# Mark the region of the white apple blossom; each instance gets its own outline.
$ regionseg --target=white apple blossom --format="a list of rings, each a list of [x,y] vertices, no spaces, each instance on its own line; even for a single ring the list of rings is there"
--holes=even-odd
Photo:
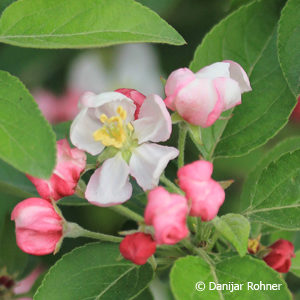
[[[108,92],[97,95],[88,91],[81,99],[82,108],[72,124],[70,134],[72,143],[79,149],[84,150],[93,155],[99,155],[104,149],[113,150],[114,155],[105,160],[101,166],[92,175],[86,189],[85,196],[90,203],[100,206],[109,206],[123,203],[131,197],[132,187],[129,181],[129,175],[133,176],[137,182],[145,191],[154,188],[158,184],[160,176],[170,160],[178,156],[178,149],[171,147],[159,145],[154,143],[169,140],[172,128],[170,116],[162,99],[154,94],[146,97],[140,109],[137,120],[134,116],[136,108],[133,100],[118,92]]]

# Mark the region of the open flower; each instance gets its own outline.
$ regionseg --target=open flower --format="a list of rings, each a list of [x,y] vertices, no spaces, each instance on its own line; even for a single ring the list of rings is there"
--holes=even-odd
[[[57,163],[52,175],[49,180],[42,179],[38,178],[28,175],[26,175],[29,180],[34,184],[38,192],[42,198],[50,201],[51,199],[58,200],[63,197],[71,195],[75,193],[75,189],[80,178],[81,172],[85,169],[86,163],[86,156],[84,152],[78,149],[74,148],[70,148],[68,141],[64,139],[57,141]]]
[[[187,68],[178,69],[171,73],[167,80],[165,87],[166,98],[165,102],[168,108],[172,110],[176,110],[181,117],[191,124],[203,127],[211,126],[220,116],[222,112],[231,108],[241,103],[241,94],[251,90],[250,82],[246,73],[240,65],[232,61],[218,62],[203,68],[196,73],[194,73]]]
[[[18,203],[12,212],[11,216],[11,220],[15,221],[17,246],[18,245],[21,250],[29,254],[36,255],[45,255],[54,252],[56,248],[63,236],[63,219],[55,210],[51,203],[46,200],[39,198],[29,198]]]
[[[223,203],[225,198],[225,193],[223,189],[220,184],[211,178],[213,170],[213,164],[207,161],[201,160],[186,165],[179,169],[178,173],[179,183],[180,188],[185,192],[187,199],[191,201],[190,215],[193,216],[201,217],[202,221],[209,221],[213,219],[218,213],[220,207]]]
[[[172,147],[162,146],[154,143],[168,140],[172,129],[170,116],[162,99],[156,95],[151,95],[146,98],[140,108],[138,119],[134,118],[136,107],[133,100],[118,92],[109,92],[96,95],[89,92],[82,97],[81,102],[83,107],[81,111],[72,123],[70,135],[72,143],[77,147],[88,152],[93,155],[98,155],[105,149],[109,158],[105,160],[101,167],[97,169],[91,177],[87,187],[85,195],[88,201],[99,206],[108,206],[123,203],[131,197],[132,187],[129,181],[129,173],[133,176],[141,187],[145,190],[151,189],[157,185],[161,174],[170,160],[175,158],[178,154],[178,150]]]

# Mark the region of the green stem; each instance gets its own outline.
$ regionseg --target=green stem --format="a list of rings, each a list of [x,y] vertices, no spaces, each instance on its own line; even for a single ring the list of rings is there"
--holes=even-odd
[[[122,241],[123,239],[124,238],[117,237],[110,235],[100,233],[96,232],[89,231],[87,230],[83,230],[83,232],[81,236],[86,237],[92,238],[94,239],[98,239],[102,241],[114,242],[118,243]]]
[[[181,195],[184,195],[183,191],[175,184],[166,177],[164,173],[160,176],[160,180],[164,185],[165,183],[165,186],[175,193],[177,193]]]
[[[128,208],[122,205],[117,205],[115,206],[110,206],[109,208],[117,213],[122,215],[139,223],[143,223],[144,222],[144,218],[140,215],[136,213]]]
[[[219,282],[215,269],[215,265],[211,258],[209,256],[204,250],[200,248],[196,248],[195,250],[198,255],[203,258],[204,261],[209,265],[211,272],[213,278],[215,283],[219,283]],[[224,300],[224,297],[221,291],[219,290],[218,289],[219,296],[221,300]]]
[[[179,126],[179,132],[178,147],[179,151],[178,164],[178,168],[181,168],[184,164],[184,159],[185,145],[188,128],[186,124],[182,123],[180,123]]]
[[[211,240],[206,248],[207,251],[211,251],[214,246],[220,235],[219,232],[215,231],[211,239]]]
[[[195,254],[196,249],[195,247],[188,238],[184,238],[186,239],[181,240],[181,242],[180,242],[184,247],[190,251],[190,252]]]
[[[124,239],[122,238],[110,235],[90,231],[83,228],[76,223],[68,222],[67,221],[64,225],[64,237],[74,238],[81,237],[86,237],[101,240],[101,241],[114,242],[118,243],[122,241]]]

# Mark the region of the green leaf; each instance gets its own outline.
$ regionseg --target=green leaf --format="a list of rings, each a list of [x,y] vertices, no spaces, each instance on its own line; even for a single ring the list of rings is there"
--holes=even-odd
[[[107,243],[92,243],[76,249],[62,257],[49,271],[45,277],[42,284],[35,295],[33,300],[53,300],[62,299],[66,300],[95,299],[133,299],[147,287],[153,277],[153,272],[152,267],[148,264],[142,266],[138,266],[120,258],[119,245]]]
[[[66,121],[68,122],[64,122],[57,124],[53,125],[53,131],[55,132],[57,140],[64,139],[69,137],[70,126],[71,126],[72,121]]]
[[[245,182],[243,186],[243,192],[242,190],[241,200],[243,209],[246,209],[250,204],[255,193],[258,181],[260,177],[262,172],[272,161],[276,161],[278,158],[284,154],[300,149],[300,137],[292,137],[280,142],[270,151],[258,162],[253,170],[249,173]]]
[[[172,13],[172,8],[178,4],[179,0],[159,0],[161,1],[153,0],[137,0],[137,1],[146,6],[147,6],[161,15],[164,14],[170,14],[171,11]]]
[[[136,297],[132,300],[152,300],[154,299],[152,294],[148,288],[146,289]]]
[[[101,47],[124,43],[150,42],[165,43],[176,45],[181,45],[185,43],[184,39],[169,25],[151,10],[132,0],[56,0],[24,0],[13,3],[3,14],[0,20],[0,40],[1,42],[23,47],[48,48],[82,48]]]
[[[291,295],[284,280],[280,276],[280,274],[268,267],[263,261],[247,256],[241,258],[236,256],[222,261],[217,264],[210,264],[199,257],[187,256],[176,261],[171,272],[171,288],[176,300],[219,300],[217,299],[226,300],[238,299],[249,300],[267,300],[271,299],[276,300],[291,299]],[[229,282],[236,284],[243,284],[240,290],[234,290],[230,293],[230,286],[228,290],[210,290],[210,285],[213,289],[214,283],[225,284],[229,284]],[[248,289],[249,282],[259,285],[260,281],[265,284],[276,284],[279,290],[254,290]],[[205,291],[196,291],[196,284],[201,282],[205,283]],[[201,287],[200,283],[197,287]]]
[[[130,199],[126,202],[123,205],[128,208],[140,215],[143,216],[144,214],[145,207],[147,203],[147,195],[136,182],[135,180],[131,180],[131,182],[133,189],[132,195]]]
[[[7,7],[12,3],[16,1],[17,0],[2,0],[0,3],[0,16],[5,9]]]
[[[8,164],[1,160],[0,161],[0,190],[5,190],[9,189],[10,193],[13,194],[22,196],[26,197],[30,197],[36,195],[37,195],[37,193],[35,187],[25,175],[25,174],[20,172]]]
[[[18,247],[16,243],[14,223],[10,221],[10,214],[6,216],[5,220],[0,227],[0,270],[4,268],[8,273],[10,275],[14,276],[18,278],[24,271],[28,261],[29,255],[21,251]]]
[[[295,253],[296,257],[294,258],[292,258],[292,264],[290,269],[290,273],[291,272],[298,277],[300,277],[300,250]]]
[[[57,202],[58,205],[67,206],[90,206],[91,204],[85,199],[80,198],[75,195],[73,195],[71,196],[65,197],[61,199]]]
[[[217,231],[229,241],[235,247],[238,252],[240,256],[244,256],[247,252],[248,241],[250,230],[250,225],[248,220],[244,216],[237,214],[227,214],[221,217],[217,217],[213,219],[213,223]]]
[[[6,72],[0,70],[0,158],[13,166],[19,170],[30,174],[34,176],[46,178],[50,176],[55,164],[56,153],[55,150],[55,136],[49,125],[41,114],[36,103],[30,94],[19,80]]]
[[[290,152],[289,152],[281,156],[275,161],[271,162],[263,171],[259,179],[256,184],[256,189],[254,194],[250,201],[250,205],[244,213],[252,221],[263,223],[274,227],[286,230],[300,230],[300,224],[299,214],[300,208],[300,149]]]
[[[282,11],[278,29],[278,54],[281,67],[284,75],[291,89],[296,97],[300,92],[300,58],[299,54],[300,50],[300,4],[299,0],[289,0],[286,4]]]
[[[236,107],[233,112],[229,110],[222,115],[228,119],[219,120],[212,126],[202,130],[203,151],[206,159],[223,156],[238,156],[243,155],[264,144],[280,130],[287,122],[290,114],[296,102],[295,98],[291,93],[282,74],[277,57],[276,36],[276,27],[282,1],[265,0],[253,2],[248,5],[239,8],[213,28],[206,36],[196,52],[190,67],[193,71],[197,71],[201,68],[216,61],[231,60],[238,62],[248,73],[253,91],[242,95],[242,104]]]

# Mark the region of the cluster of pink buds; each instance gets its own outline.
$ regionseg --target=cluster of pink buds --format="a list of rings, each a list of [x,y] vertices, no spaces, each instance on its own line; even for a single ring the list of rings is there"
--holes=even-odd
[[[124,257],[137,264],[146,263],[147,259],[155,253],[155,244],[159,245],[163,244],[172,245],[177,243],[188,236],[189,232],[186,222],[188,216],[194,216],[201,217],[201,221],[210,221],[217,215],[220,207],[223,203],[225,198],[225,193],[220,184],[211,178],[213,167],[210,162],[201,160],[186,165],[178,170],[179,187],[185,192],[185,196],[169,193],[164,187],[158,187],[150,191],[148,195],[148,203],[145,210],[145,223],[154,228],[154,237],[148,234],[142,233],[127,235],[120,245],[120,251]]]
[[[57,141],[57,163],[52,175],[49,180],[41,179],[26,175],[35,186],[41,198],[29,198],[22,201],[15,207],[11,215],[11,219],[15,221],[16,231],[16,238],[18,246],[26,253],[36,255],[43,255],[55,252],[63,238],[63,225],[64,221],[61,215],[56,210],[52,202],[75,193],[75,189],[80,178],[81,172],[85,169],[86,163],[86,156],[84,152],[75,148],[71,149],[66,139]]]

